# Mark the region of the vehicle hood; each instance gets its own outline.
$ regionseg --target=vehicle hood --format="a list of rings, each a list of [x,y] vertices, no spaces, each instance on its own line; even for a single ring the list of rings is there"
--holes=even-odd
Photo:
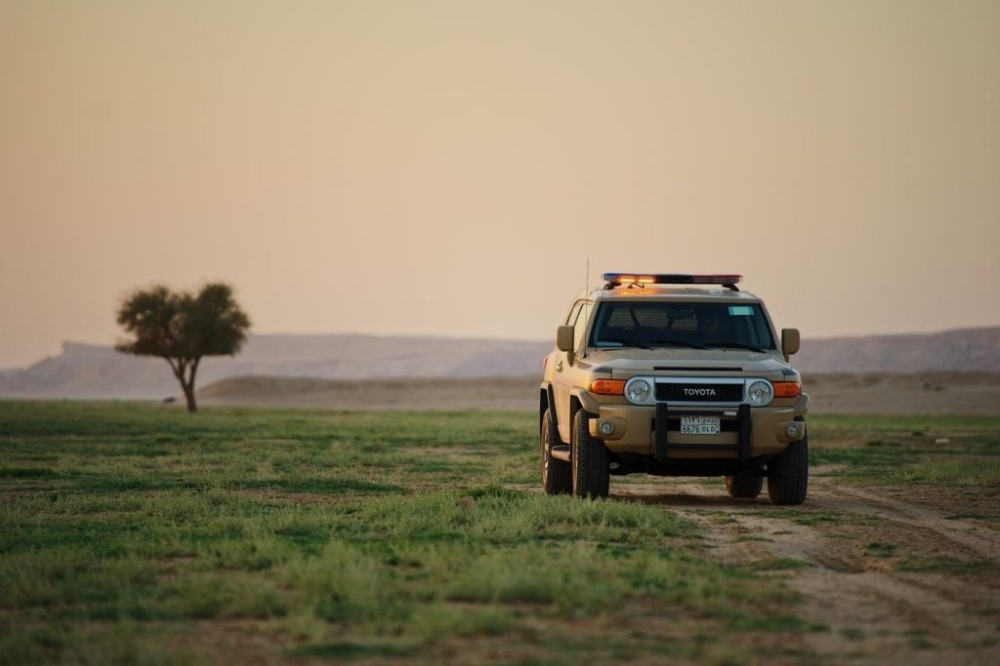
[[[697,375],[705,373],[716,377],[724,373],[731,376],[752,375],[777,380],[788,375],[791,368],[779,352],[761,353],[747,350],[719,349],[704,350],[686,349],[655,349],[649,350],[629,348],[612,350],[590,351],[584,360],[597,371],[609,371],[613,378],[624,379],[637,375]]]

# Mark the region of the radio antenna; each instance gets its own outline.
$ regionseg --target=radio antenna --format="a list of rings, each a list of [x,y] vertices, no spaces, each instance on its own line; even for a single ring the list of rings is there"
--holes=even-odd
[[[584,299],[589,298],[589,269],[590,261],[589,256],[586,259],[586,265],[585,286]],[[581,356],[586,358],[587,354],[587,346],[584,342]],[[587,309],[585,305],[583,309]],[[589,309],[588,311],[588,317],[589,315]],[[584,302],[587,303],[586,299]]]

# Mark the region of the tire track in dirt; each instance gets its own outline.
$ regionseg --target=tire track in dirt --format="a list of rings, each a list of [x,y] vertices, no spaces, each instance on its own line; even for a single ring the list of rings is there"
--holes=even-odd
[[[827,630],[802,634],[801,641],[825,662],[863,664],[1000,664],[1000,531],[954,517],[961,500],[942,491],[930,506],[920,506],[889,496],[881,489],[846,486],[835,477],[813,476],[808,501],[800,507],[773,507],[765,497],[747,501],[729,498],[722,484],[674,482],[620,485],[615,494],[623,499],[663,506],[699,524],[708,553],[723,563],[761,569],[781,578],[800,599],[788,612]],[[995,498],[987,510],[994,514],[999,502]]]
[[[883,519],[931,531],[987,559],[1000,560],[1000,533],[983,529],[964,520],[949,518],[944,513],[924,508],[856,487],[837,487],[829,486],[825,489],[832,495],[833,499],[822,497],[810,502],[815,506]]]

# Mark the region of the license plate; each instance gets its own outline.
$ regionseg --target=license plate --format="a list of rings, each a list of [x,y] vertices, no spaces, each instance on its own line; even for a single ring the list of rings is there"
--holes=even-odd
[[[720,433],[720,416],[714,416],[690,415],[686,416],[680,416],[680,430],[681,434],[699,435],[716,435]]]

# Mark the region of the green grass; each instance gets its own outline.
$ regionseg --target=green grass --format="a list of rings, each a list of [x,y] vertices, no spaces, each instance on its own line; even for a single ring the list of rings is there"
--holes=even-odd
[[[897,547],[895,544],[879,542],[869,542],[864,549],[866,554],[874,557],[883,558],[888,558],[894,556],[896,553]]]
[[[839,467],[833,474],[870,483],[894,485],[926,484],[983,488],[1000,492],[1000,418],[983,416],[852,416],[823,415],[810,418],[810,462],[812,466],[834,465]]]
[[[306,660],[434,662],[486,644],[480,660],[510,663],[573,663],[585,658],[609,661],[651,654],[707,663],[744,663],[760,656],[759,634],[824,630],[794,616],[794,598],[777,575],[803,566],[795,560],[775,560],[749,567],[722,566],[709,557],[695,527],[666,508],[631,502],[589,502],[539,493],[536,416],[529,413],[330,412],[301,410],[207,409],[192,416],[175,407],[141,403],[0,402],[0,663],[165,664],[231,663],[251,654],[291,663]],[[829,417],[810,420],[814,462],[837,464],[837,475],[882,483],[995,485],[999,427],[997,419],[897,419]],[[760,510],[807,525],[837,520],[827,512],[762,506]],[[913,570],[950,570],[960,565],[943,561],[910,561]],[[868,549],[876,556],[892,554],[873,542]]]
[[[618,615],[689,618],[729,632],[803,630],[791,616],[770,609],[790,597],[778,583],[752,571],[719,566],[702,554],[693,526],[669,511],[625,502],[583,502],[537,493],[536,416],[524,413],[344,413],[293,410],[209,409],[192,416],[167,406],[129,403],[0,402],[0,618],[0,663],[220,663],[237,656],[216,651],[205,632],[261,633],[275,659],[317,658],[347,660],[412,657],[420,661],[451,640],[529,640],[534,660],[555,663],[589,651],[590,641],[551,640],[538,623],[560,626],[591,617],[622,654],[640,653],[656,641],[621,642],[614,627]],[[706,647],[682,641],[672,653],[705,656]]]
[[[967,559],[960,559],[940,556],[923,558],[913,557],[905,557],[898,569],[908,572],[929,572],[953,574],[992,574],[996,569],[996,563],[991,560],[977,558]]]

